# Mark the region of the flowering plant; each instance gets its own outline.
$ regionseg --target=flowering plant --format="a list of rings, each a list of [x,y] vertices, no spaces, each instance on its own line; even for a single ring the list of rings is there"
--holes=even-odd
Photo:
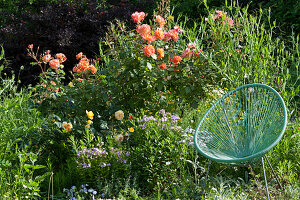
[[[64,66],[63,63],[67,60],[66,56],[62,53],[57,53],[53,58],[49,50],[39,55],[39,46],[35,53],[33,44],[29,44],[27,49],[28,55],[36,61],[31,63],[32,65],[36,65],[40,67],[42,73],[40,77],[40,81],[33,90],[33,96],[32,98],[34,102],[40,104],[47,99],[57,99],[57,97],[62,96],[63,92],[62,81],[65,77],[65,73],[63,70]]]
[[[81,177],[89,183],[94,183],[98,180],[105,180],[115,174],[119,174],[125,177],[129,170],[130,161],[129,163],[131,153],[121,146],[119,142],[115,141],[114,136],[100,137],[95,137],[92,132],[87,131],[84,139],[79,140],[80,142],[80,146],[77,146],[77,140],[73,137],[70,138],[70,140],[76,153],[76,158],[77,168]],[[102,140],[108,141],[104,143]]]
[[[189,147],[190,139],[189,132],[185,130],[181,127],[181,119],[178,115],[167,112],[163,109],[154,114],[145,111],[143,116],[141,118],[133,119],[132,121],[135,131],[129,135],[129,143],[131,147],[131,159],[132,168],[138,172],[138,182],[142,183],[141,186],[151,190],[159,185],[164,188],[169,186],[179,178],[182,168],[183,170],[184,161],[188,155],[186,152]]]
[[[122,23],[118,22],[117,25],[111,23],[111,29],[106,38],[100,45],[100,47],[107,46],[109,50],[105,52],[101,51],[101,56],[104,62],[103,73],[106,71],[109,82],[114,83],[114,89],[118,95],[116,98],[121,102],[126,102],[130,111],[137,107],[151,106],[153,102],[157,100],[159,92],[169,91],[173,94],[190,103],[203,95],[208,83],[212,83],[216,79],[214,70],[206,67],[206,59],[201,55],[205,53],[201,49],[199,44],[196,40],[192,41],[185,37],[185,31],[178,25],[173,22],[172,17],[165,18],[160,15],[155,15],[152,23],[148,24],[144,23],[144,19],[147,15],[142,12],[136,12],[132,14],[132,18],[136,25],[136,30],[131,31],[127,31]]]

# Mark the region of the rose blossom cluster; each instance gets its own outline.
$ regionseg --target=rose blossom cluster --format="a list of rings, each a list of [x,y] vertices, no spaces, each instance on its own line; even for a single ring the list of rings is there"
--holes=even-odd
[[[66,56],[62,53],[57,53],[55,56],[55,58],[51,57],[50,50],[47,50],[45,54],[42,58],[43,63],[48,63],[51,68],[54,69],[58,69],[59,67],[63,68],[62,63],[66,61],[67,60]]]
[[[97,68],[94,65],[90,64],[90,60],[88,59],[87,58],[81,51],[80,53],[76,55],[76,59],[80,61],[79,62],[74,68],[73,66],[73,72],[84,72],[89,71],[93,74],[95,74],[97,72]]]
[[[142,38],[142,39],[148,43],[143,49],[143,53],[148,57],[154,55],[156,51],[157,53],[157,57],[158,61],[163,59],[165,55],[164,50],[163,48],[159,48],[155,49],[155,47],[150,43],[157,40],[162,40],[166,42],[173,41],[178,41],[179,37],[179,33],[183,33],[184,31],[177,25],[174,26],[172,30],[165,31],[164,26],[166,23],[165,19],[161,16],[159,15],[155,15],[154,18],[154,22],[158,25],[155,30],[151,30],[151,29],[150,25],[146,24],[141,24],[144,19],[146,15],[144,12],[136,12],[131,15],[131,16],[135,23],[137,23],[137,28],[136,30],[138,33]],[[181,64],[180,63],[182,59],[182,58],[178,55],[169,60],[175,65]],[[161,69],[166,69],[167,67],[166,63],[162,62],[159,67]]]

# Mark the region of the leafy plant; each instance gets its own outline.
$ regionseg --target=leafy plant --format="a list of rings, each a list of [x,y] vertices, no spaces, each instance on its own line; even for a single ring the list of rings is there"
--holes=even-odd
[[[22,199],[24,198],[37,199],[42,196],[40,196],[40,185],[49,174],[48,172],[44,173],[41,173],[41,175],[35,175],[36,171],[45,167],[46,166],[36,164],[38,157],[38,153],[34,153],[30,151],[30,147],[26,145],[23,151],[19,150],[18,146],[14,147],[9,142],[6,147],[4,147],[3,151],[0,155],[0,178],[1,182],[0,187],[0,192],[1,196],[5,199]]]

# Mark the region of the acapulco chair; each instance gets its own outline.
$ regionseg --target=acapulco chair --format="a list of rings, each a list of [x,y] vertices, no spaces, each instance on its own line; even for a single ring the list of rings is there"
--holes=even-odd
[[[206,113],[200,121],[195,131],[194,142],[197,150],[204,156],[209,159],[208,167],[204,183],[202,194],[203,195],[209,171],[209,167],[212,161],[235,166],[250,166],[260,160],[262,164],[264,175],[265,185],[268,199],[270,199],[268,189],[266,176],[264,166],[264,158],[266,159],[280,187],[282,187],[270,163],[265,154],[279,142],[283,135],[287,124],[287,116],[285,103],[277,91],[267,85],[261,84],[248,84],[235,89],[231,91],[216,101],[216,102]]]

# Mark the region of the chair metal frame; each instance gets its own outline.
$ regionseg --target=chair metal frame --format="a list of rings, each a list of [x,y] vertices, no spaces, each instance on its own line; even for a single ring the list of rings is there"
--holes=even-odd
[[[202,190],[202,197],[204,197],[205,188],[208,177],[210,166],[213,161],[226,164],[240,166],[250,166],[255,163],[260,159],[262,165],[263,171],[266,190],[268,200],[270,199],[268,188],[267,179],[265,171],[265,166],[264,159],[266,160],[274,175],[277,182],[282,190],[282,186],[271,164],[265,155],[269,151],[279,142],[283,135],[286,127],[287,121],[287,113],[285,104],[282,98],[276,90],[269,86],[262,84],[247,84],[249,85],[244,85],[233,90],[229,92],[219,99],[216,102],[205,114],[200,121],[195,131],[194,142],[197,150],[205,157],[209,159],[205,178]],[[238,91],[245,89],[250,89],[256,87],[266,89],[276,96],[277,99],[281,105],[283,110],[283,125],[281,128],[281,130],[276,139],[273,143],[262,150],[254,154],[239,158],[227,159],[220,159],[209,154],[202,149],[197,138],[199,134],[207,133],[200,130],[202,124],[206,119],[209,113],[217,106],[222,105],[223,109],[222,109],[225,116],[225,123],[228,127],[228,133],[229,131],[233,135],[230,125],[224,105],[223,101],[228,97]],[[234,136],[232,135],[232,139]]]

